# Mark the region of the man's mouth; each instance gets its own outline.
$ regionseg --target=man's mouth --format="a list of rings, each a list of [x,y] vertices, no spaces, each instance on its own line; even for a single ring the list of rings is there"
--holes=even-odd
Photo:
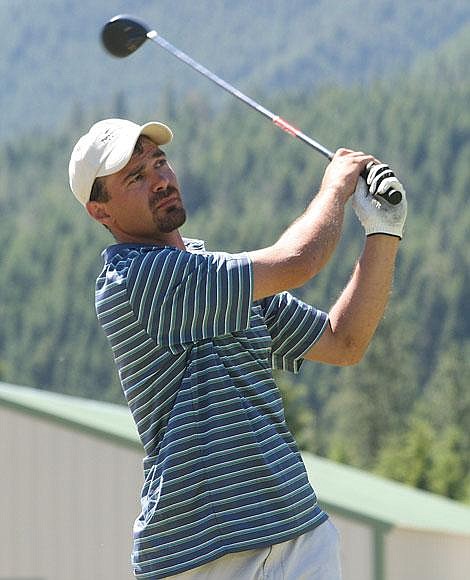
[[[173,204],[174,202],[178,200],[178,191],[174,188],[168,188],[161,192],[152,199],[151,204],[152,209],[161,209]]]
[[[162,209],[171,205],[176,201],[176,197],[172,195],[172,196],[169,197],[164,199],[158,203],[156,204],[155,209]]]

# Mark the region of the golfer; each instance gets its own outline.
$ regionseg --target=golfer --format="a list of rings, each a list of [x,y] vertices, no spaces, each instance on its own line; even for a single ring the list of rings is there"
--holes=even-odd
[[[141,126],[123,119],[106,119],[95,124],[76,144],[69,165],[71,190],[93,219],[106,227],[117,241],[104,251],[104,266],[96,285],[96,314],[111,344],[121,383],[145,450],[141,511],[134,524],[132,561],[136,578],[152,580],[169,577],[196,580],[248,580],[266,578],[277,580],[339,580],[340,574],[338,535],[327,514],[319,507],[295,442],[286,425],[281,397],[272,377],[272,368],[298,372],[304,359],[338,365],[353,365],[361,359],[384,312],[390,291],[395,260],[406,215],[406,194],[394,175],[371,155],[339,148],[324,174],[321,187],[303,214],[271,246],[246,253],[234,254],[206,250],[203,241],[183,238],[180,231],[187,218],[178,180],[162,147],[172,140],[172,132],[164,123],[152,122]],[[350,198],[366,234],[364,247],[352,277],[328,314],[302,302],[288,292],[308,282],[327,264],[341,236],[345,207]],[[377,202],[371,194],[393,188],[404,196],[397,206]],[[373,163],[368,186],[359,176],[369,163]]]

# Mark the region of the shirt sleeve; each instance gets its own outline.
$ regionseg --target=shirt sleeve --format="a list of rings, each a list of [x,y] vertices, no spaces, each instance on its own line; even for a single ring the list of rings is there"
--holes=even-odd
[[[253,289],[251,263],[246,254],[199,254],[168,248],[162,250],[149,252],[135,261],[129,269],[128,280],[128,297],[132,308],[140,323],[144,325],[148,333],[159,345],[168,347],[173,351],[178,352],[189,344],[205,339],[247,329],[249,325]]]
[[[262,300],[261,304],[264,310],[266,323],[272,339],[272,363],[273,369],[290,371],[295,373],[299,372],[305,353],[311,348],[324,332],[328,322],[328,314],[303,302],[286,291],[277,295]]]

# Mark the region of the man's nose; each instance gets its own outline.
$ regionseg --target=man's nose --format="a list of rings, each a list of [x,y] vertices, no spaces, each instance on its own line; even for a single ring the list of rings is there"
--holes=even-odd
[[[164,170],[156,169],[152,177],[152,187],[153,191],[159,191],[167,188],[169,183],[169,178],[167,174]]]

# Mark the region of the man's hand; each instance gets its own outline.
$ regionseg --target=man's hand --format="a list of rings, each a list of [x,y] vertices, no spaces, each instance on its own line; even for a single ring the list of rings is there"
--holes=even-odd
[[[405,189],[393,173],[384,179],[380,180],[380,168],[385,166],[379,164],[371,169],[368,176],[368,183],[360,176],[358,180],[352,203],[354,210],[364,229],[367,236],[377,233],[387,234],[402,238],[403,230],[407,212],[407,202]],[[400,203],[396,205],[392,205],[380,198],[375,197],[374,194],[380,194],[390,189],[394,189],[400,191],[402,195],[402,199]]]
[[[325,171],[320,190],[320,192],[329,192],[334,191],[342,202],[346,202],[354,192],[356,187],[358,177],[363,170],[371,163],[375,163],[377,161],[373,156],[343,148],[337,150],[333,158]]]

